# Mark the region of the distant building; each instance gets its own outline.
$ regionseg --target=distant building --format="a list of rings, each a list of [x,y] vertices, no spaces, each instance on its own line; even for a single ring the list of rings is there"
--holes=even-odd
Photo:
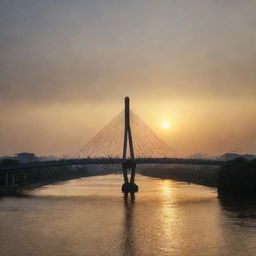
[[[16,154],[16,159],[20,162],[33,162],[37,160],[37,158],[35,154],[33,153],[24,152]]]

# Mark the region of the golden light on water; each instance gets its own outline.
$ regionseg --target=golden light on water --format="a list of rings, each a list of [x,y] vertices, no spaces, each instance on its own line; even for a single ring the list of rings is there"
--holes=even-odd
[[[172,190],[173,182],[169,180],[164,180],[161,184],[161,191],[164,199],[166,199],[166,197],[169,198],[171,196],[172,192]]]

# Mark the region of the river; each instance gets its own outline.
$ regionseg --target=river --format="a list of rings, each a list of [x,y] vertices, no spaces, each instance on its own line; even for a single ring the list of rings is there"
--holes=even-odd
[[[225,205],[218,200],[216,190],[212,188],[137,175],[136,182],[139,186],[139,190],[134,201],[125,200],[120,190],[123,178],[120,174],[88,177],[58,183],[41,187],[33,190],[24,191],[23,195],[15,197],[0,197],[0,256],[94,256],[98,255],[115,256],[125,255],[136,256],[143,255],[147,256],[178,255],[256,255],[256,207],[242,207],[235,205]]]

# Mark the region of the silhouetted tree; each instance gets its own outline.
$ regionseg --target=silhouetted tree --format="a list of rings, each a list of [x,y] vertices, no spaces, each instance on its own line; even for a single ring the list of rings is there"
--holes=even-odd
[[[1,162],[0,160],[0,167],[3,167],[12,166],[20,164],[20,162],[16,160],[7,158],[4,159],[3,158]]]
[[[148,167],[142,170],[140,174],[155,177],[169,179],[171,179],[179,181],[191,182],[197,184],[215,187],[217,186],[217,172],[218,168],[210,166],[203,166],[183,165],[175,165],[167,168],[163,168],[156,166],[152,167]]]
[[[256,195],[256,160],[247,160],[243,158],[238,158],[227,162],[220,170],[218,174],[218,191],[220,196],[243,197],[252,195]]]

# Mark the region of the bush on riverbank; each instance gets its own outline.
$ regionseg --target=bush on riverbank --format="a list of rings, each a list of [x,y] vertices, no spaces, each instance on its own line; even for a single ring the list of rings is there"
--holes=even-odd
[[[88,169],[84,166],[63,166],[59,167],[45,167],[39,168],[23,169],[19,169],[7,171],[0,171],[0,185],[6,185],[6,180],[9,184],[13,184],[13,181],[17,184],[21,186],[34,184],[41,183],[48,183],[76,178],[90,175]],[[19,164],[19,162],[15,160],[9,159],[3,159],[0,163],[0,167],[6,167]],[[14,175],[14,181],[12,178]],[[7,172],[7,176],[6,175]]]
[[[242,158],[238,158],[227,162],[220,170],[218,174],[218,190],[219,196],[238,198],[252,196],[256,196],[256,160],[247,160]]]
[[[162,167],[158,166],[150,167],[146,167],[145,169],[141,170],[141,174],[143,175],[167,179],[171,179],[179,181],[191,182],[197,184],[215,187],[217,186],[217,172],[218,168],[212,166],[208,166],[178,165],[172,165],[174,166]]]
[[[1,167],[5,167],[18,165],[21,163],[18,161],[13,159],[5,158],[6,159],[2,159],[0,162],[0,169]]]
[[[60,167],[56,167],[38,168],[33,169],[23,170],[23,177],[19,175],[18,177],[22,178],[18,182],[21,186],[22,184],[20,183],[29,184],[44,182],[52,182],[66,180],[74,178],[80,178],[78,177],[88,176],[88,170],[83,166],[75,168],[71,166],[64,166]]]

